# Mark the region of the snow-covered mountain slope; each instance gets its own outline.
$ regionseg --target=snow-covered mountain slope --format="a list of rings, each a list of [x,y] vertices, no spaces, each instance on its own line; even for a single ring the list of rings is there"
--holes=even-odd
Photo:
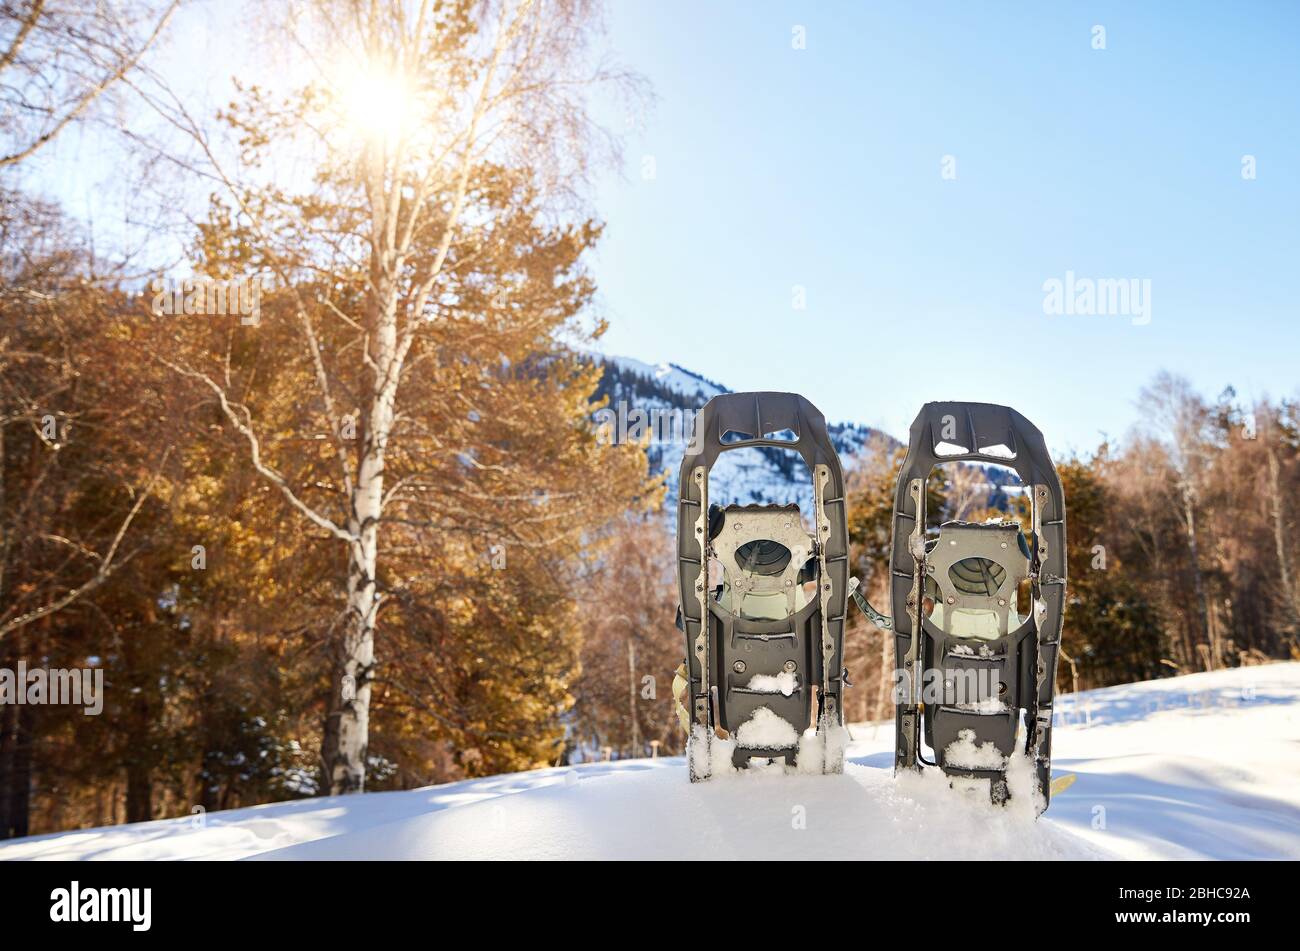
[[[786,775],[777,770],[727,776],[691,786],[681,757],[540,770],[402,792],[295,801],[178,819],[36,837],[0,846],[0,859],[665,858],[1055,859],[1060,858],[1300,858],[1300,662],[1207,673],[1110,688],[1060,698],[1055,739],[1057,773],[1076,773],[1077,781],[1036,821],[1023,798],[1004,809],[949,789],[935,771],[895,778],[890,770],[891,725],[857,727],[843,776]]]
[[[632,415],[641,411],[643,428],[647,417],[658,412],[660,422],[647,449],[651,472],[668,472],[668,497],[665,510],[671,514],[675,508],[677,476],[694,412],[713,396],[731,391],[722,385],[674,364],[651,365],[628,357],[592,355],[605,368],[598,395],[607,397],[610,411],[634,433],[637,421]],[[710,476],[710,498],[723,504],[780,503],[798,501],[806,517],[811,507],[811,482],[806,467],[795,453],[782,449],[765,448],[735,450],[721,455]],[[858,451],[877,431],[859,424],[827,422],[830,437],[843,460]]]

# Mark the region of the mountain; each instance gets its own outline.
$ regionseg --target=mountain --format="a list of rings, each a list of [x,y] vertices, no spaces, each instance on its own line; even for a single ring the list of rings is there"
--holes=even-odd
[[[1300,663],[1275,663],[1117,686],[1058,697],[1053,742],[1056,772],[1076,774],[1078,780],[1036,821],[1025,796],[1005,809],[950,789],[937,772],[892,776],[892,724],[855,726],[843,776],[785,774],[779,766],[690,784],[683,757],[626,760],[495,776],[409,791],[298,800],[195,816],[33,837],[0,844],[0,860],[45,859],[573,859],[965,859],[981,863],[996,859],[1300,859],[1300,759],[1294,752],[1300,717]]]
[[[667,470],[669,487],[666,511],[675,511],[678,472],[690,430],[691,416],[713,396],[733,392],[723,385],[674,363],[652,365],[629,357],[592,355],[605,371],[596,394],[608,398],[609,415],[618,422],[620,438],[628,433],[635,438],[637,426],[654,432],[647,450],[652,473]],[[792,451],[769,447],[732,450],[722,455],[710,474],[710,498],[721,504],[779,503],[798,502],[806,516],[811,510],[811,480],[801,458]],[[897,441],[869,427],[851,422],[828,423],[828,433],[843,463],[875,436],[883,436],[892,447]]]

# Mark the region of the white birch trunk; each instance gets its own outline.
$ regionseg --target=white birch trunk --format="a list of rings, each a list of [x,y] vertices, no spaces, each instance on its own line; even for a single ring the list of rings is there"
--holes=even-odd
[[[375,675],[375,629],[380,599],[377,584],[379,522],[383,511],[384,461],[393,421],[401,358],[396,329],[396,303],[391,299],[381,308],[375,351],[377,370],[370,408],[367,414],[348,527],[355,539],[348,546],[346,626],[339,665],[339,682],[335,705],[327,732],[325,757],[331,795],[363,792],[367,762],[370,699]]]

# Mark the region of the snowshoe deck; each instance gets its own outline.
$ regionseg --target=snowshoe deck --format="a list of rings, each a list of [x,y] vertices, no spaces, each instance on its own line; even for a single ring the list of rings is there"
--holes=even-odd
[[[1008,799],[1006,771],[1023,735],[1023,749],[1033,760],[1041,812],[1050,799],[1052,709],[1066,585],[1065,509],[1061,484],[1040,431],[1014,409],[989,404],[940,402],[926,404],[911,427],[908,453],[897,481],[890,565],[890,598],[898,668],[903,674],[896,711],[895,769],[936,765],[954,779],[989,780],[990,797],[997,803]],[[1018,473],[1030,502],[1031,526],[1027,536],[1014,520],[981,524],[946,522],[935,537],[926,535],[926,481],[936,465],[952,462],[986,463],[1010,467]],[[1028,610],[1023,617],[1017,608],[1021,583],[1028,585]],[[933,764],[924,759],[921,739],[936,755]]]
[[[679,625],[686,639],[686,706],[689,719],[688,758],[692,782],[712,774],[715,750],[729,749],[731,766],[746,767],[752,758],[781,759],[793,766],[806,743],[803,732],[815,724],[817,753],[823,772],[843,772],[842,728],[842,640],[848,593],[848,548],[843,473],[821,413],[801,395],[765,392],[720,395],[710,400],[696,416],[694,434],[681,463],[677,529],[677,574],[680,600]],[[807,531],[798,505],[710,505],[709,472],[724,451],[769,446],[799,452],[813,480],[813,532]],[[710,559],[721,565],[721,584],[710,582]]]

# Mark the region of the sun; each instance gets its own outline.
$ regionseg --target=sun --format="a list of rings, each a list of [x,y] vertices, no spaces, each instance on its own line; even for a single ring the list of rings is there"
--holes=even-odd
[[[410,133],[417,115],[418,100],[415,84],[409,76],[389,64],[364,63],[347,70],[336,83],[339,125],[344,132],[360,143],[391,146]]]

